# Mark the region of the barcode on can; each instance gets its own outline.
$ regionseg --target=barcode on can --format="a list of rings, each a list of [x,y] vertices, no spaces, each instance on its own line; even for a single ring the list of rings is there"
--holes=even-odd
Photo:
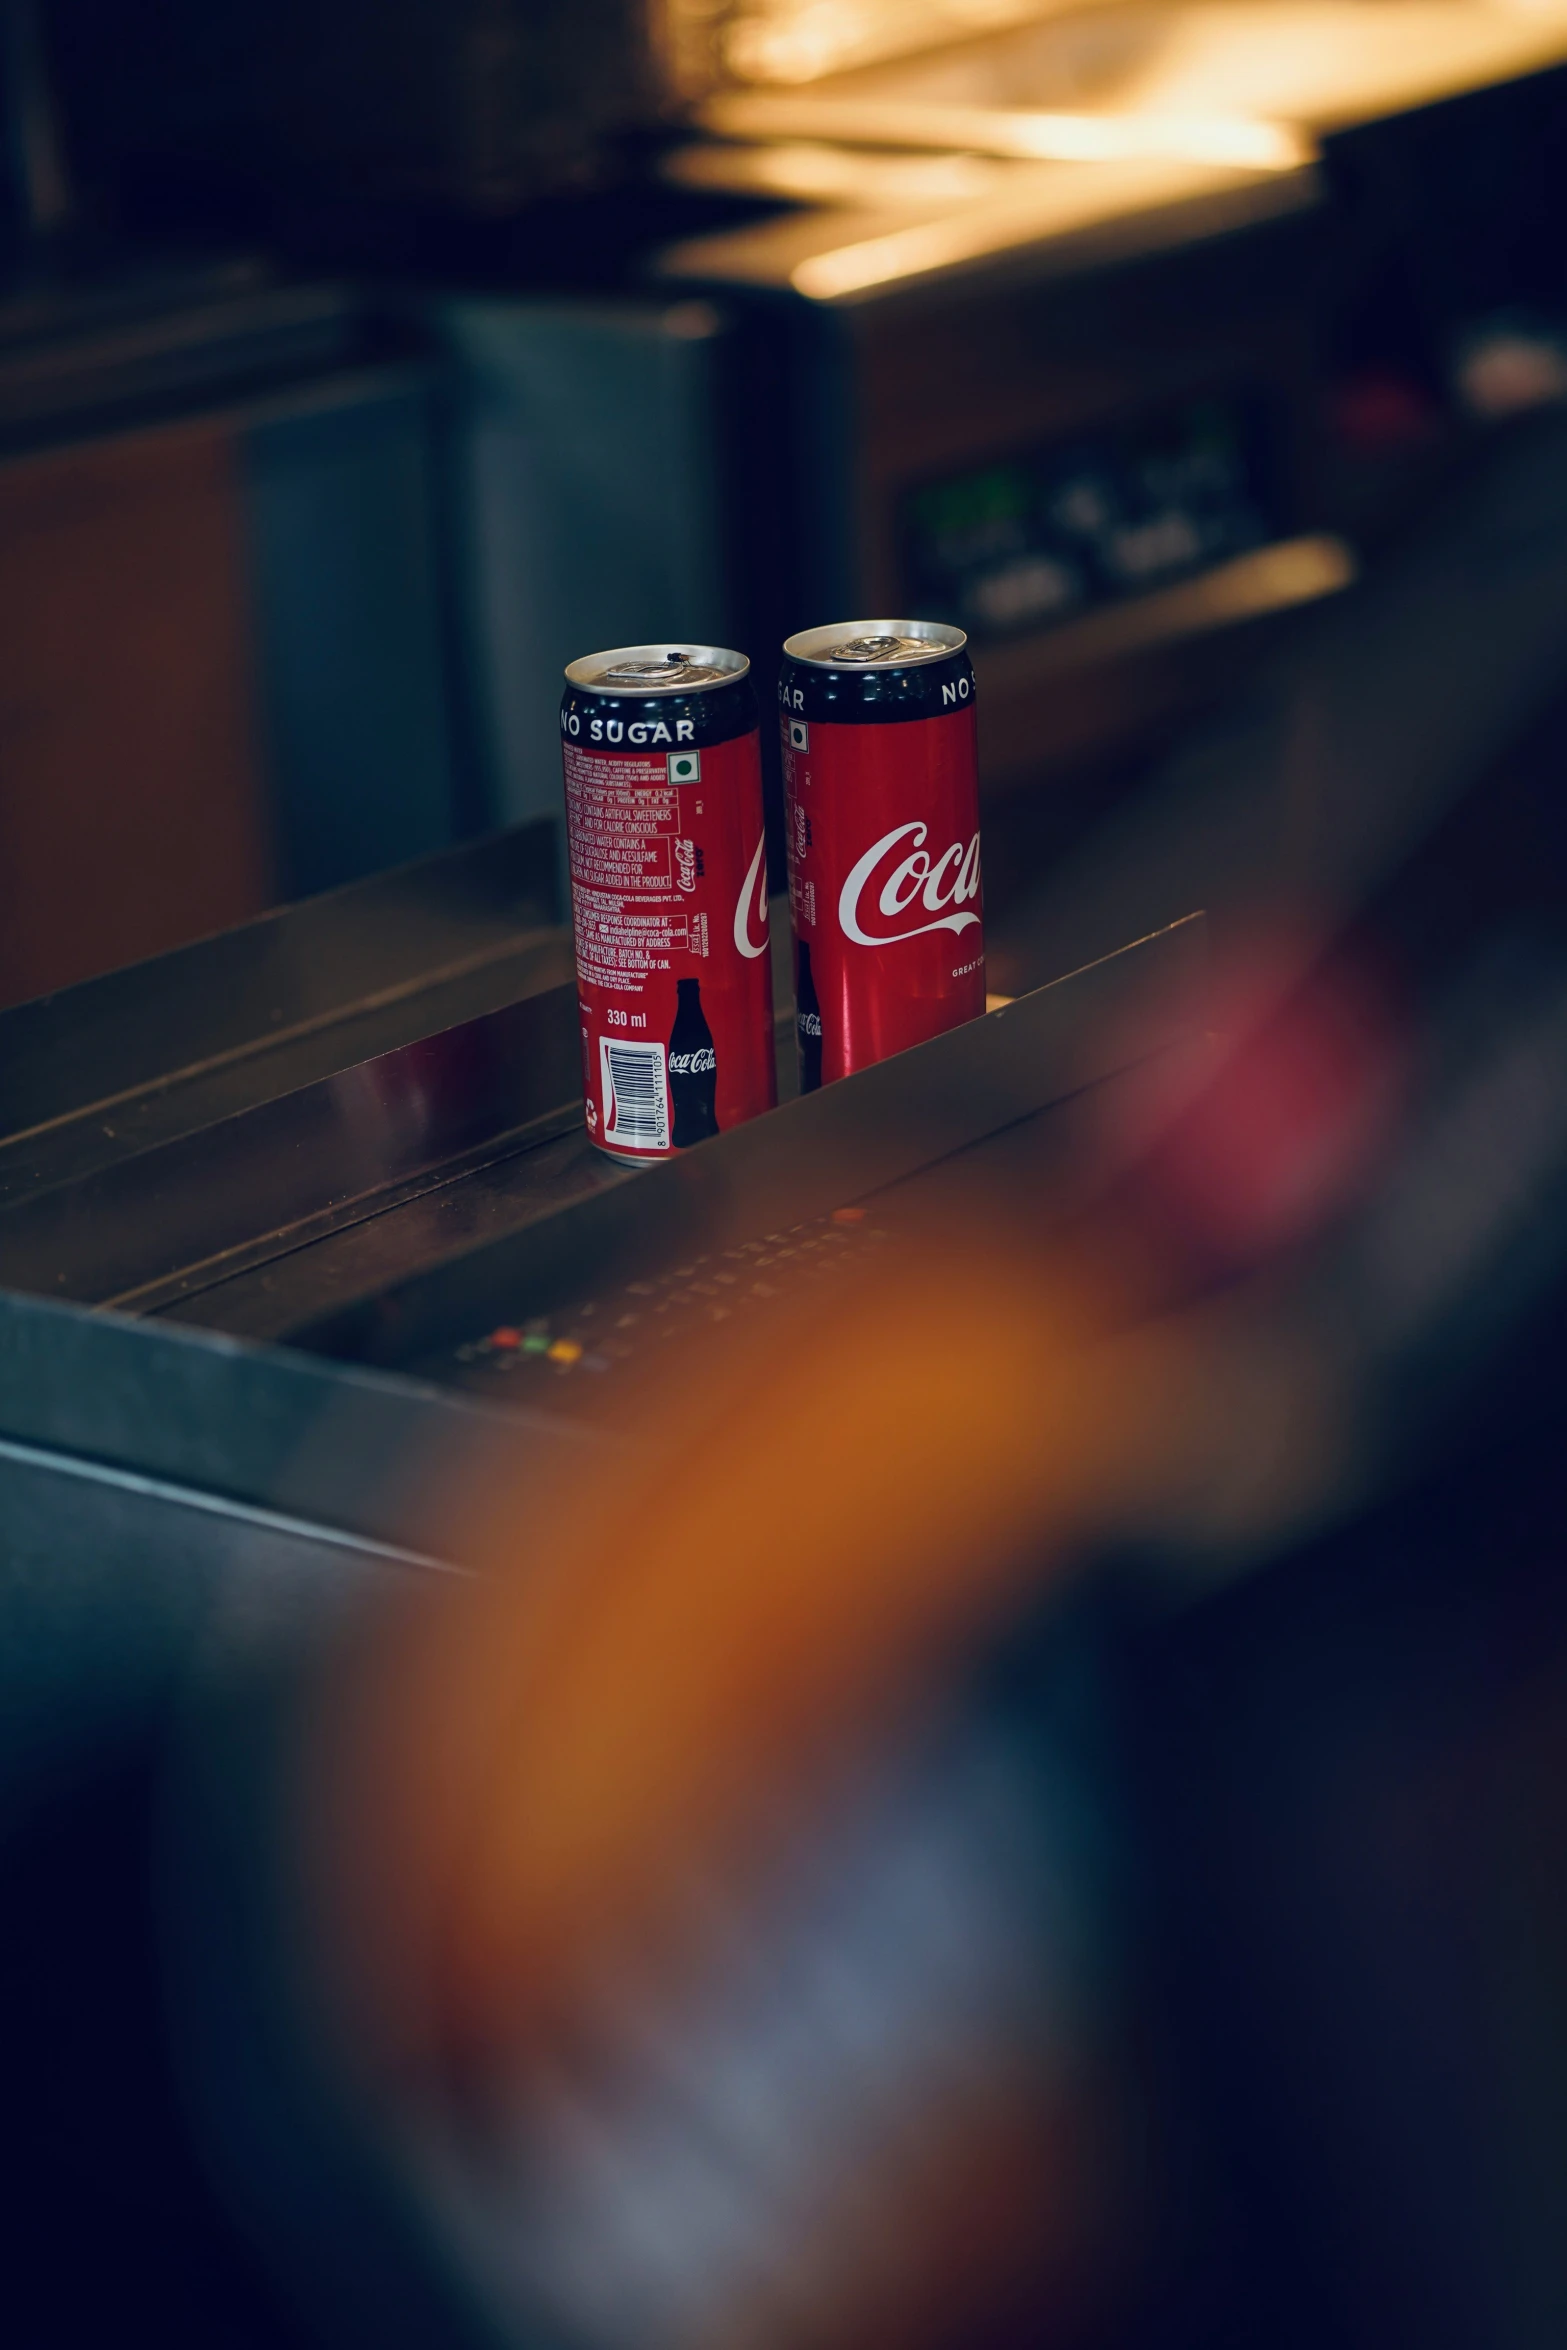
[[[600,1038],[604,1142],[629,1149],[667,1151],[670,1146],[664,1044]]]

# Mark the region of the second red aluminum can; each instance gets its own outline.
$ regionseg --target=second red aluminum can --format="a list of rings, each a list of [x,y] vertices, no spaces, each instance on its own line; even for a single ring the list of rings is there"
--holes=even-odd
[[[667,642],[591,655],[570,663],[560,712],[587,1126],[598,1147],[628,1163],[648,1164],[764,1111],[776,1101],[763,814],[756,704],[746,657],[726,649]]]
[[[779,695],[802,1091],[849,1074],[984,1013],[985,985],[974,682],[963,631],[940,623],[874,619],[812,628],[787,639]]]

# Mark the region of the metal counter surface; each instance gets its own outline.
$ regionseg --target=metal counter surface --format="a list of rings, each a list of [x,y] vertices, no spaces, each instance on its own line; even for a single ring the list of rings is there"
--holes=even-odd
[[[12,1131],[0,1154],[0,1808],[170,1716],[196,1662],[225,1672],[319,1635],[386,1582],[465,1567],[451,1493],[501,1474],[525,1496],[531,1467],[618,1440],[581,1420],[569,1395],[490,1398],[428,1374],[442,1347],[507,1312],[535,1311],[588,1282],[672,1262],[689,1246],[764,1233],[904,1179],[1074,1096],[1160,1041],[1203,927],[1192,919],[892,1062],[779,1110],[647,1175],[619,1170],[590,1150],[580,1124],[574,990],[555,981],[567,948],[516,884],[530,853],[523,837],[296,910],[259,935],[237,934],[0,1019]],[[467,1004],[472,1016],[432,1030],[432,1013]],[[368,1060],[354,1048],[396,1038]]]

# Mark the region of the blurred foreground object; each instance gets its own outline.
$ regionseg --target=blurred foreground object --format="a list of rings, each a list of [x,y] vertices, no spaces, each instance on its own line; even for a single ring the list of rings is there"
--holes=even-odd
[[[188,2243],[248,2242],[255,2274],[321,2336],[454,2343],[502,2338],[848,2340],[1004,2337],[1193,2350],[1216,2344],[1530,2346],[1563,2297],[1553,2047],[1559,1960],[1560,1466],[1567,840],[1561,817],[1561,425],[1542,416],[1490,460],[1426,549],[1325,616],[1313,649],[1257,678],[1252,724],[1195,743],[1158,804],[1059,884],[1032,943],[1046,957],[1201,879],[1223,884],[1214,986],[1189,992],[1191,923],[638,1177],[583,1172],[572,1005],[549,933],[524,949],[488,850],[314,906],[4,1024],[28,1089],[6,1245],[0,1466],[8,1514],[6,1796],[31,1833],[9,1844],[18,2277],[82,2308],[123,2279],[50,2254],[98,2213],[186,2278]],[[161,2083],[201,2226],[151,2210],[141,2088],[122,2081],[122,2045]],[[189,1064],[145,1058],[120,1110],[92,1088],[137,1028],[133,986],[160,984]],[[313,981],[269,1040],[270,982],[296,954]],[[335,996],[345,915],[371,987]]]
[[[1084,1564],[1128,1547],[1187,1576],[1252,1569],[1423,1473],[1436,1416],[1484,1337],[1471,1312],[1477,1282],[1506,1291],[1540,1213],[1567,1185],[1563,975],[1485,1007],[1509,1043],[1440,1056],[1404,1116],[1405,1050],[1364,971],[1315,973],[1276,952],[1241,962],[1212,1001],[1233,1042],[1134,1072],[1108,1122],[1088,1124],[1073,1182],[1052,1203],[1027,1155],[964,1170],[890,1228],[884,1251],[806,1312],[667,1352],[663,1378],[617,1416],[625,1458],[544,1484],[520,1494],[466,1495],[489,1574],[387,1623],[354,1673],[327,1681],[296,1764],[307,1945],[327,1920],[327,2038],[387,2109],[404,2174],[519,2340],[552,2320],[581,2343],[943,2343],[1018,2321],[1065,2341],[1124,2338],[1164,2219],[1139,2209],[1137,2099],[1112,2059],[1135,1966],[1080,1774],[997,1663]],[[1489,1121],[1513,1138],[1510,1171],[1474,1151]]]

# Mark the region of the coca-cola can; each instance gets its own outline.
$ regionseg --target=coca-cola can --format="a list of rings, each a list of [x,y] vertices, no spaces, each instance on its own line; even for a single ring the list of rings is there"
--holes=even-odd
[[[943,624],[903,619],[848,622],[804,630],[785,641],[779,691],[801,1086],[804,1090],[853,1072],[984,1013],[985,983],[974,680],[964,631]]]
[[[586,1120],[597,1147],[628,1163],[650,1163],[767,1110],[776,1102],[765,848],[757,708],[746,657],[729,649],[668,641],[595,653],[569,663],[560,711]]]

